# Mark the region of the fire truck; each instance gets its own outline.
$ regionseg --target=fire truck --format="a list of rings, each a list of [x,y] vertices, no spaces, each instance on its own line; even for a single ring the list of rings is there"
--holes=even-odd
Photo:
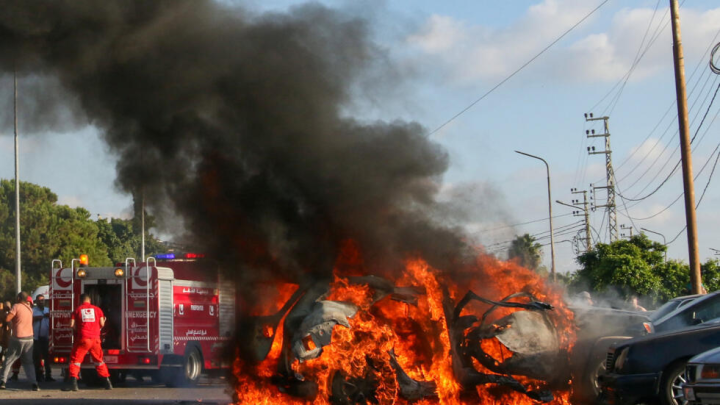
[[[233,332],[235,316],[234,283],[225,281],[216,267],[201,254],[188,253],[178,254],[170,253],[148,258],[145,263],[136,263],[132,257],[114,267],[87,267],[87,256],[72,260],[69,267],[63,267],[61,260],[54,260],[51,265],[49,299],[51,321],[50,336],[50,358],[55,367],[67,368],[75,337],[70,325],[71,314],[80,304],[81,294],[89,294],[93,304],[101,308],[107,319],[102,332],[104,359],[114,379],[122,381],[129,373],[138,379],[148,375],[156,382],[171,386],[192,385],[198,381],[202,372],[229,368],[232,356],[228,356],[227,348]],[[81,378],[91,385],[97,378],[91,359],[87,355],[81,367]]]

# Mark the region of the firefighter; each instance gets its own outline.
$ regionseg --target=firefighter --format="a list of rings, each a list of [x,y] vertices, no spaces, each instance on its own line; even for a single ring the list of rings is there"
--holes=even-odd
[[[81,364],[86,354],[89,352],[96,366],[96,370],[99,377],[103,378],[105,382],[105,389],[110,390],[113,388],[109,377],[109,371],[107,366],[103,360],[103,354],[101,346],[100,334],[101,330],[105,323],[106,319],[101,309],[91,304],[91,299],[89,295],[85,294],[81,296],[81,304],[74,312],[71,319],[71,328],[75,329],[76,339],[70,355],[69,376],[68,384],[61,390],[66,391],[78,391],[77,380],[79,375]]]

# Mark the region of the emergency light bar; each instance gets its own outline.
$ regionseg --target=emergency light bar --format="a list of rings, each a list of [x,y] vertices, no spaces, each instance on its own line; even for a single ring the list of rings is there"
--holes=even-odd
[[[205,257],[205,253],[188,253],[176,255],[175,253],[166,253],[162,254],[158,254],[154,257],[159,260],[163,260],[184,259],[196,259]]]

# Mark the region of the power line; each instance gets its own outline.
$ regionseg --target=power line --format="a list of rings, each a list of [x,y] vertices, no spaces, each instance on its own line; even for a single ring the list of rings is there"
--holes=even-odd
[[[497,253],[509,249],[514,241],[518,238],[513,238],[515,239],[495,243],[493,244],[484,246],[487,252],[492,253]],[[567,225],[560,228],[554,232],[554,236],[560,236],[576,232],[583,224],[578,221],[578,222]],[[538,235],[550,232],[548,231],[530,235],[536,242],[546,239],[550,237],[550,235],[540,236]]]
[[[430,136],[434,134],[462,115],[497,89],[534,61],[573,30],[587,19],[610,0],[604,0],[594,9],[575,24],[538,53],[508,76],[493,87],[480,97],[434,130],[430,132]]]
[[[576,227],[584,221],[577,221],[567,225],[561,226],[554,230],[555,234],[561,231],[570,227]],[[487,248],[505,244],[512,243],[516,238],[500,242],[484,246]],[[544,234],[549,233],[549,229],[548,231],[544,231],[532,234],[529,235],[534,238]],[[545,237],[547,236],[542,236]]]
[[[668,134],[677,118],[677,112],[666,127],[662,135],[649,151],[648,150],[633,168],[629,170],[627,174],[618,180],[618,182],[622,181],[634,173],[637,168],[648,158],[659,144]],[[672,143],[674,138],[671,137],[662,150],[656,157],[650,165],[627,189],[631,188],[650,171],[664,154]],[[676,101],[672,101],[663,116],[658,122],[648,135],[640,144],[641,145],[648,140],[664,120],[675,105]],[[704,75],[704,73],[694,84],[690,92],[690,96],[693,95]],[[619,170],[633,156],[637,153],[638,148],[629,155],[618,167]],[[699,97],[693,100],[690,109],[693,109]],[[702,64],[702,59],[696,66],[696,70]],[[705,86],[710,79],[710,74],[705,82]],[[678,135],[677,128],[672,135]],[[676,153],[678,148],[676,147],[672,154]],[[670,159],[668,159],[663,167],[664,168]],[[710,95],[709,91],[705,99]],[[697,113],[693,121],[697,118]],[[720,33],[720,29],[716,36]],[[660,172],[662,169],[655,174]]]
[[[629,70],[623,76],[595,105],[587,111],[593,111],[609,96],[633,73],[636,64],[633,64]],[[642,59],[655,42],[659,35],[658,30],[660,27],[658,24],[658,27],[653,34],[653,37],[643,52],[640,56],[637,63],[639,63],[639,59]],[[669,12],[669,8],[665,13],[661,19],[661,21],[665,19]],[[662,30],[666,28],[670,21],[668,20],[663,27]],[[603,111],[601,115],[605,115],[607,108]],[[648,26],[648,30],[652,23],[652,19]],[[656,12],[658,7],[656,4]],[[653,12],[653,20],[655,14]],[[642,47],[642,42],[640,48]],[[659,6],[659,0],[658,3]],[[647,29],[646,32],[647,35]]]
[[[628,215],[626,215],[629,219],[641,221],[650,219],[656,217],[670,208],[685,194],[681,192],[675,199],[672,203],[667,206],[660,211],[654,214],[647,217],[641,218],[630,217],[628,210]],[[698,172],[694,177],[694,180],[697,180],[712,159],[713,155],[719,151],[720,147],[720,143],[719,143],[706,161]],[[720,113],[720,109],[715,115],[710,123],[712,124]],[[641,202],[637,202],[628,208],[632,208]],[[714,166],[710,176],[711,178],[714,171]],[[708,132],[710,127],[708,127],[705,132],[706,133]],[[699,206],[699,202],[696,207]],[[700,200],[702,200],[702,196]],[[706,187],[707,190],[707,184]]]
[[[624,197],[621,193],[617,193],[623,200],[636,201],[641,201],[646,199],[654,194],[663,186],[667,183],[667,182],[677,170],[681,162],[678,162],[675,166],[671,172],[661,183],[658,187],[648,194],[643,197],[638,198]],[[691,140],[691,142],[695,139],[701,128],[709,112],[720,89],[720,84],[716,89],[712,99],[706,110],[704,115],[696,131]]]
[[[642,40],[630,69],[626,76],[622,85],[610,105],[610,111],[606,114],[604,110],[600,115],[611,115],[617,105],[622,94],[632,74],[639,64],[640,60],[651,47],[659,36],[659,32],[656,30],[657,35],[653,34],[654,38],[649,42],[644,52],[640,56],[640,52],[652,24],[655,18],[660,2],[660,0],[658,0],[655,7],[652,17],[647,27]],[[667,26],[667,22],[664,28],[663,26],[663,31]],[[658,23],[658,29],[660,25]]]
[[[645,175],[649,173],[664,154],[673,142],[674,138],[670,137],[662,150],[648,167],[644,170],[642,174],[635,179],[625,190],[628,190],[635,186]],[[655,174],[645,186],[637,193],[636,197],[646,190],[659,176],[671,161],[673,156],[679,151],[679,144],[675,146],[675,147],[659,170],[654,170]],[[660,140],[661,140],[665,137],[677,118],[677,114],[674,115],[674,120],[669,123]],[[627,175],[618,181],[621,181],[628,177],[645,159],[644,157]],[[703,106],[712,91],[712,87],[710,87],[704,101],[699,105]],[[678,162],[669,176],[673,176],[679,166],[680,160]],[[697,111],[692,121],[694,123],[698,116],[699,110]],[[695,99],[690,108],[692,110],[698,99]],[[676,128],[673,135],[677,135],[680,131]],[[697,135],[697,131],[690,142],[692,143]],[[647,152],[646,157],[649,156],[654,147],[649,151]],[[709,75],[706,83],[706,85],[710,78]],[[713,84],[717,81],[717,77],[713,82]],[[695,148],[698,146],[695,143]],[[699,132],[700,127],[698,129]]]
[[[503,229],[511,228],[524,225],[546,221],[548,220],[547,216],[546,218],[538,219],[520,223],[512,224],[494,228],[487,228],[478,230],[472,233],[490,232]],[[571,212],[570,214],[554,215],[553,219],[564,217],[572,215]]]
[[[709,44],[702,56],[698,61],[689,78],[690,81],[694,78],[700,67],[704,65],[706,55],[710,52],[717,39],[720,34],[720,30],[718,30],[715,35],[713,39]],[[673,122],[670,122],[666,128],[663,134],[660,139],[651,150],[645,153],[645,155],[628,174],[628,176],[633,173],[636,168],[645,161],[646,158],[651,154],[655,147],[665,137],[672,126]],[[672,109],[672,107],[676,105],[676,101],[673,99],[663,116],[640,144],[641,145],[649,139],[653,134],[658,127],[667,116],[667,115]],[[637,148],[627,156],[625,158],[616,168],[618,170],[624,166],[632,157],[636,155],[640,148]],[[607,94],[590,109],[587,111],[593,110],[608,96],[619,86],[623,79],[620,79]],[[694,94],[697,87],[700,82],[701,82],[704,75],[709,72],[703,69],[703,73],[699,79],[695,81],[693,86],[690,92],[690,97]],[[666,145],[661,153],[656,157],[651,166],[654,166],[658,160],[665,152],[669,146],[672,141],[672,137],[671,139]],[[585,174],[587,170],[587,166],[585,166],[584,170],[583,168],[582,182],[585,182]],[[640,178],[644,177],[647,172],[647,171],[641,175]],[[584,149],[584,141],[581,146],[581,150]],[[626,176],[618,180],[621,181],[628,177]],[[706,84],[709,80],[709,75],[705,82]],[[656,178],[660,171],[658,171],[655,177]],[[677,152],[677,147],[673,153]],[[584,136],[581,140],[585,141]],[[677,119],[677,113],[674,118]],[[676,129],[675,133],[676,135],[678,131]],[[600,180],[596,180],[595,182],[602,181]],[[640,57],[644,56],[645,52]],[[698,100],[696,99],[693,104]],[[654,41],[657,37],[652,40]],[[668,23],[664,26],[666,27]],[[649,46],[653,45],[651,43]],[[584,160],[587,162],[587,159]],[[667,16],[667,10],[666,13]]]

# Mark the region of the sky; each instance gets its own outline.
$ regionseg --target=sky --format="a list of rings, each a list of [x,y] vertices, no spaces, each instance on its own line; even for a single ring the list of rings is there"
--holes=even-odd
[[[545,166],[540,161],[514,153],[518,150],[544,158],[550,166],[552,199],[568,203],[583,196],[571,194],[570,189],[591,190],[591,186],[605,186],[605,155],[588,155],[587,147],[604,150],[602,138],[587,139],[586,131],[603,132],[602,122],[585,122],[584,113],[608,117],[612,158],[617,184],[617,222],[636,233],[643,228],[662,234],[646,233],[653,240],[669,242],[668,257],[688,261],[681,173],[679,169],[654,193],[680,159],[668,1],[650,0],[519,0],[499,2],[482,1],[376,0],[319,2],[367,18],[373,38],[385,52],[387,70],[401,79],[380,95],[357,90],[354,102],[345,113],[360,120],[417,121],[448,151],[451,160],[440,198],[460,205],[467,214],[463,227],[489,251],[503,258],[513,237],[527,233],[536,236],[541,244],[549,244],[548,201]],[[53,189],[62,204],[86,207],[94,217],[129,217],[132,197],[119,193],[114,185],[116,160],[92,125],[62,128],[52,133],[26,134],[20,121],[20,178]],[[720,199],[719,179],[709,181],[720,144],[719,99],[710,105],[720,80],[708,67],[710,49],[720,41],[720,5],[710,0],[687,0],[680,3],[691,135],[697,134],[693,144],[696,202],[706,190],[697,212],[701,261],[714,257],[713,247],[720,249],[720,215],[714,211]],[[568,272],[577,269],[574,237],[583,230],[580,217],[574,217],[571,208],[552,202],[557,271]],[[12,126],[0,127],[0,179],[14,178]],[[302,2],[285,0],[226,1],[258,12],[286,12]],[[601,207],[589,214],[594,242],[608,242],[607,214]],[[12,80],[0,76],[0,110],[12,109]],[[596,189],[593,201],[602,206],[607,196],[604,189]],[[550,246],[543,246],[543,263],[550,268]],[[20,81],[20,98],[30,84]],[[619,229],[619,233],[630,235],[629,229]],[[569,30],[566,36],[541,52]],[[571,30],[601,4],[600,8]]]

